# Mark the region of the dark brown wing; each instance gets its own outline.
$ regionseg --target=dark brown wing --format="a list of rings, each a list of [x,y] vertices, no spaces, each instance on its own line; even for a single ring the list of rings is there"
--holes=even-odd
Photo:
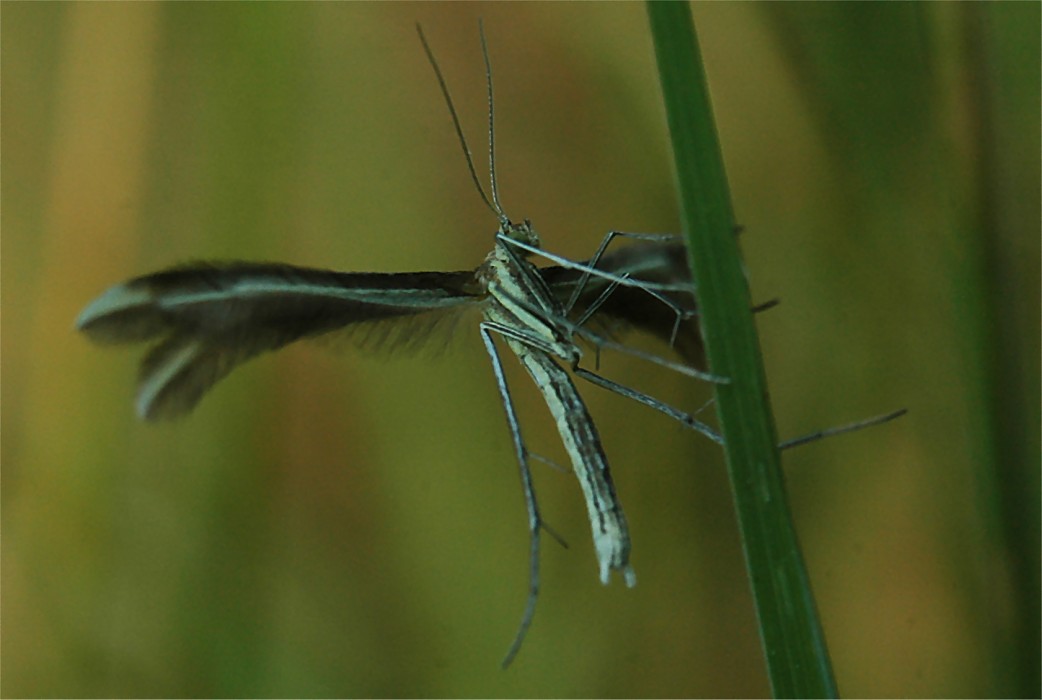
[[[436,320],[463,306],[481,301],[482,293],[471,272],[371,273],[343,273],[277,264],[238,263],[187,265],[133,279],[109,289],[83,309],[76,327],[97,342],[122,343],[158,341],[142,361],[137,404],[138,414],[145,419],[176,418],[188,413],[214,384],[241,363],[261,353],[278,349],[292,342],[385,321],[428,314]]]

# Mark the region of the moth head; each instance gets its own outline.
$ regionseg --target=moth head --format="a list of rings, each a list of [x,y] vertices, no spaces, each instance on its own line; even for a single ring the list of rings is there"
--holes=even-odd
[[[501,223],[500,230],[500,234],[506,237],[534,247],[540,247],[541,244],[539,236],[531,224],[530,220],[526,219],[519,223],[512,222],[505,219]]]

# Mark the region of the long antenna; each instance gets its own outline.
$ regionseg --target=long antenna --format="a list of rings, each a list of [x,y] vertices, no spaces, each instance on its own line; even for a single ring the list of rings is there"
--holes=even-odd
[[[479,32],[486,72],[486,78],[488,98],[489,132],[489,151],[491,195],[495,207],[502,219],[506,219],[499,199],[497,181],[497,172],[495,158],[494,109],[492,68],[483,24],[483,19],[479,18]]]
[[[431,49],[420,24],[416,25],[417,31],[428,60],[434,71],[439,85],[449,111],[473,181],[482,199],[486,205],[496,216],[502,225],[506,226],[510,222],[499,205],[495,182],[494,157],[494,150],[491,145],[492,137],[492,96],[491,71],[484,34],[483,27],[479,22],[483,52],[485,58],[490,106],[490,161],[492,169],[491,181],[492,185],[492,199],[490,200],[476,172],[471,151],[466,141],[459,118],[443,75]]]

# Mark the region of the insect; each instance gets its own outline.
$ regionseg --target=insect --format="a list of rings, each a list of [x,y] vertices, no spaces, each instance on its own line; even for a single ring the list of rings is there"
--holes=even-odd
[[[480,307],[483,319],[478,326],[505,410],[523,485],[531,544],[529,594],[518,632],[503,662],[505,667],[514,658],[533,618],[538,591],[540,533],[545,530],[558,539],[540,515],[529,467],[530,458],[509,392],[496,340],[505,343],[535,382],[550,409],[584,495],[602,582],[608,583],[612,571],[619,571],[629,586],[636,584],[630,561],[629,532],[597,430],[564,364],[577,376],[663,412],[720,443],[719,434],[694,417],[582,367],[581,339],[598,351],[606,347],[636,355],[690,376],[710,381],[726,381],[695,368],[627,348],[612,339],[619,326],[633,326],[668,340],[692,364],[701,358],[694,297],[683,245],[671,236],[611,233],[591,260],[579,264],[541,251],[539,236],[529,221],[512,222],[500,206],[495,176],[494,123],[491,70],[483,28],[481,36],[488,88],[491,197],[480,183],[446,84],[420,26],[418,34],[445,98],[472,177],[481,196],[499,222],[493,250],[476,270],[449,272],[381,273],[346,273],[267,263],[196,263],[141,276],[109,289],[84,308],[75,325],[92,340],[104,343],[153,342],[141,364],[136,408],[143,420],[175,419],[187,415],[216,383],[244,361],[292,342],[356,328],[376,328],[425,316],[433,323],[468,307]],[[608,245],[619,236],[639,239],[631,245],[607,254]],[[539,269],[530,260],[538,254],[559,264]]]
[[[352,330],[402,328],[396,339],[410,341],[408,322],[423,318],[433,325],[466,308],[481,309],[479,329],[505,410],[523,487],[530,539],[528,596],[517,633],[502,663],[505,667],[515,657],[533,619],[538,592],[540,536],[543,531],[560,540],[541,518],[528,462],[537,456],[526,449],[496,341],[506,344],[532,378],[550,410],[584,496],[602,583],[616,570],[630,587],[637,581],[631,566],[629,531],[597,430],[575,385],[572,375],[658,410],[720,444],[721,435],[695,417],[584,367],[581,342],[597,351],[611,349],[630,354],[699,380],[722,383],[728,380],[702,371],[696,303],[683,245],[671,236],[610,232],[590,260],[577,263],[541,250],[539,235],[529,221],[513,222],[501,207],[496,182],[492,73],[484,31],[480,31],[488,91],[490,184],[488,195],[480,182],[447,86],[421,29],[417,28],[423,48],[436,75],[478,193],[499,222],[492,251],[475,271],[399,273],[346,273],[274,263],[195,263],[137,277],[107,290],[84,309],[75,325],[92,340],[104,343],[153,342],[141,363],[136,408],[146,421],[186,416],[218,381],[246,360],[299,340]],[[686,362],[680,363],[629,348],[615,340],[618,331],[632,326],[668,341]],[[888,420],[888,416],[810,435],[782,444],[783,448]],[[609,245],[619,237],[635,239],[630,245],[607,253]],[[557,264],[538,269],[530,260],[537,255]]]

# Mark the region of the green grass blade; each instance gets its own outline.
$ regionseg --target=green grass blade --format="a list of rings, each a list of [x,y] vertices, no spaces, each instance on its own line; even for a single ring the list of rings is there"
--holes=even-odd
[[[780,697],[834,697],[838,693],[788,504],[759,344],[750,309],[752,305],[739,251],[730,196],[692,17],[688,3],[648,2],[648,11],[676,163],[683,227],[688,240],[701,311],[702,332],[711,371],[732,381],[716,387],[716,405],[726,445],[727,462],[773,695]]]

